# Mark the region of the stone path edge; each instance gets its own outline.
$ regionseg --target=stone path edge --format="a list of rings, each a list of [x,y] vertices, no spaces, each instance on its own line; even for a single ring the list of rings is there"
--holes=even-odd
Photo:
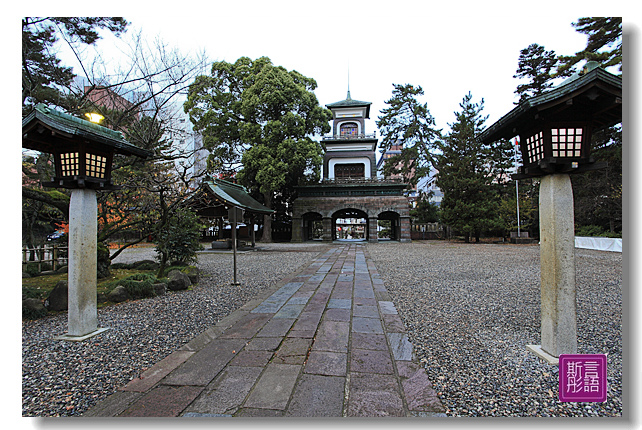
[[[140,398],[151,391],[165,376],[185,362],[189,357],[200,350],[249,313],[253,309],[309,267],[304,263],[300,268],[284,277],[262,293],[225,317],[209,328],[145,371],[138,378],[131,380],[126,386],[118,388],[116,392],[99,402],[84,413],[82,417],[115,417],[124,412]],[[316,253],[315,259],[327,252],[332,246],[327,245]]]

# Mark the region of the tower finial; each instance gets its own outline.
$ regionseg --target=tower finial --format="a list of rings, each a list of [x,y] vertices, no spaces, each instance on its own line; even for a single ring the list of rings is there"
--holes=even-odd
[[[348,87],[346,100],[351,100],[350,90],[349,83],[349,61],[348,64]]]

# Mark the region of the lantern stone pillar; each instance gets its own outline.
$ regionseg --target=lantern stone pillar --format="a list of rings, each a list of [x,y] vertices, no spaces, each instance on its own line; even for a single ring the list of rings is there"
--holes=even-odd
[[[529,349],[553,363],[562,354],[577,354],[575,261],[573,193],[569,174],[554,174],[541,177],[539,204],[540,220],[541,307],[541,347],[530,345]]]
[[[91,189],[73,189],[71,193],[69,213],[68,286],[68,331],[66,335],[58,336],[57,339],[72,340],[82,340],[107,330],[107,328],[98,329],[97,312],[97,206],[96,191]]]

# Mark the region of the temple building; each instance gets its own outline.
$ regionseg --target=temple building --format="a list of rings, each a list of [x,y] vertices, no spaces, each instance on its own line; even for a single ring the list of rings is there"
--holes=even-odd
[[[297,187],[298,196],[293,204],[292,243],[318,239],[329,241],[346,239],[376,242],[381,239],[403,241],[410,241],[410,222],[408,198],[403,194],[408,185],[399,178],[379,178],[377,174],[376,152],[377,142],[376,133],[367,133],[364,120],[369,119],[371,103],[352,99],[348,90],[346,99],[326,106],[333,114],[332,135],[322,137],[325,148],[322,183]]]

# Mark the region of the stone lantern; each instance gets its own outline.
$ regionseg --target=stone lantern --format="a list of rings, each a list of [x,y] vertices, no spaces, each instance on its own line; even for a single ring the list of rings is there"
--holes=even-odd
[[[111,182],[111,173],[113,157],[115,153],[145,158],[151,156],[150,152],[139,148],[127,142],[121,133],[76,117],[62,113],[40,104],[22,121],[22,147],[52,154],[54,158],[55,175],[51,182],[42,183],[46,187],[65,188],[72,189],[69,212],[68,323],[68,333],[57,338],[69,340],[83,340],[105,330],[97,328],[97,207],[96,190],[112,190],[118,188]]]
[[[551,363],[557,363],[559,355],[577,353],[574,224],[573,194],[569,175],[605,167],[606,163],[595,163],[591,155],[591,137],[593,132],[619,123],[622,119],[622,79],[598,67],[596,63],[588,63],[585,74],[570,78],[557,87],[543,94],[525,100],[481,134],[480,139],[486,143],[519,135],[522,160],[521,171],[513,176],[513,180],[541,176],[539,205],[540,231],[541,300],[541,345],[528,345],[529,349]]]

